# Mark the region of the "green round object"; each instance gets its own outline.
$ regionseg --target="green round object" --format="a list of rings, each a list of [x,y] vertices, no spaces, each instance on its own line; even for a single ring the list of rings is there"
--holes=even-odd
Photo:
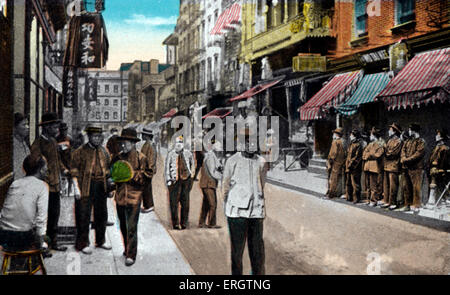
[[[120,183],[127,182],[131,179],[133,178],[134,174],[133,169],[130,163],[126,161],[122,160],[119,160],[114,163],[111,169],[111,176],[114,182],[116,183]]]

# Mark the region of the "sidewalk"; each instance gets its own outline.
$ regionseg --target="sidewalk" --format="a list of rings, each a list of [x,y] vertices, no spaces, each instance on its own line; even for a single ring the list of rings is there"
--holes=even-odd
[[[44,260],[49,275],[192,275],[194,273],[173,240],[165,229],[161,224],[154,212],[140,215],[138,229],[138,254],[135,264],[130,267],[124,266],[125,258],[122,254],[124,249],[118,220],[112,199],[108,199],[108,213],[110,221],[115,221],[115,225],[107,227],[106,239],[106,243],[113,247],[110,251],[94,248],[94,230],[90,230],[90,242],[94,252],[90,255],[86,255],[76,251],[73,245],[68,245],[68,250],[65,252],[60,252],[52,251],[53,256]],[[64,206],[61,211],[61,215],[70,210],[71,206]]]
[[[327,179],[324,175],[308,172],[307,169],[294,171],[284,171],[283,164],[281,162],[268,172],[267,177],[267,182],[271,184],[318,197],[323,197],[327,190]],[[445,231],[450,231],[450,209],[448,205],[441,206],[435,210],[433,210],[422,208],[419,213],[391,211],[387,209],[382,209],[378,207],[373,208],[368,206],[364,203],[353,204],[342,199],[337,198],[330,201],[341,203],[350,206],[355,206],[362,209],[404,220],[414,223]]]

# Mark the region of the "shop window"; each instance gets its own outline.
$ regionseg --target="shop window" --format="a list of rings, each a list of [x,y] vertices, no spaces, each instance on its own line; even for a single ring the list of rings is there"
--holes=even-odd
[[[367,17],[368,19],[367,11],[366,6],[367,8],[367,0],[356,0],[355,3],[355,15],[356,29],[356,33],[357,37],[362,37],[366,35],[367,35]]]
[[[415,0],[396,0],[396,21],[397,25],[403,24],[411,21],[415,20]]]

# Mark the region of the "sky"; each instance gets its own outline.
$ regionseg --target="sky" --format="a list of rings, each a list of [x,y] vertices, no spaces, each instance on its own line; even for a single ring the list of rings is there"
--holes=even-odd
[[[106,0],[103,15],[105,20],[109,44],[109,54],[106,66],[108,70],[118,70],[121,63],[130,62],[137,60],[149,61],[151,59],[159,59],[160,63],[165,63],[165,48],[162,43],[174,30],[179,12],[179,0]]]

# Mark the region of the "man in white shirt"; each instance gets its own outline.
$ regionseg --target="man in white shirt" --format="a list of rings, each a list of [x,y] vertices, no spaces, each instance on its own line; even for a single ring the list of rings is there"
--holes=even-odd
[[[237,153],[228,159],[226,163],[222,182],[225,201],[225,213],[228,222],[231,244],[231,259],[232,275],[242,275],[242,258],[246,241],[248,239],[248,247],[251,264],[252,274],[257,275],[261,275],[265,274],[265,256],[263,236],[263,223],[265,216],[264,187],[267,170],[267,164],[264,158],[257,154],[256,144],[257,140],[251,143],[249,136],[253,135],[253,131],[249,128],[243,128],[241,132],[245,135],[245,150]]]
[[[27,250],[35,248],[40,248],[45,246],[44,238],[46,230],[47,220],[48,198],[49,192],[48,185],[42,180],[46,177],[48,169],[46,161],[44,157],[34,158],[28,155],[23,162],[23,167],[26,173],[25,177],[15,180],[10,186],[1,212],[0,221],[0,243],[5,249],[12,250]]]

